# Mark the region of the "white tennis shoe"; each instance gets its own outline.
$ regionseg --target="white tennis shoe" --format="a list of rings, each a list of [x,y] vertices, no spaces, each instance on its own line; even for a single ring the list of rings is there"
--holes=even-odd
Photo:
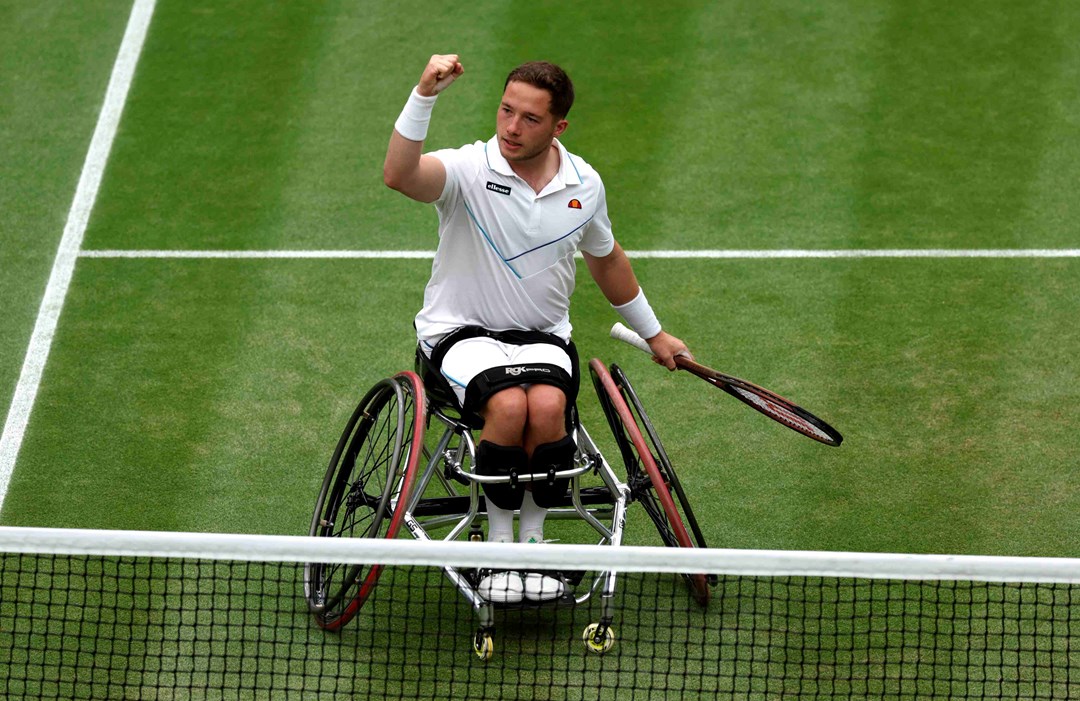
[[[525,574],[524,583],[524,595],[526,599],[536,602],[544,602],[553,600],[562,596],[565,590],[564,584],[560,580],[535,572]]]
[[[525,588],[521,576],[516,572],[495,572],[481,579],[477,588],[478,594],[487,600],[494,603],[518,603],[522,601]]]

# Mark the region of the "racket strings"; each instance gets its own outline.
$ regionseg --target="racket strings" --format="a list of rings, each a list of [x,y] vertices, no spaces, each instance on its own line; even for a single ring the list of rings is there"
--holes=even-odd
[[[824,442],[832,444],[836,442],[833,437],[810,421],[784,406],[755,393],[746,390],[738,386],[730,385],[730,389],[736,393],[743,400],[767,415],[804,434]]]

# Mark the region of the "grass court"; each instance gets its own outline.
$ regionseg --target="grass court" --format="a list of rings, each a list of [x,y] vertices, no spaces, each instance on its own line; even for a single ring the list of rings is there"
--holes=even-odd
[[[721,547],[1080,556],[1080,490],[1075,479],[1080,419],[1080,263],[1075,254],[1080,206],[1080,10],[1070,3],[795,2],[519,4],[484,2],[437,9],[415,2],[159,2],[155,8],[0,512],[3,525],[304,534],[326,461],[351,406],[375,379],[411,365],[412,323],[431,264],[428,258],[212,257],[220,252],[433,251],[435,212],[383,187],[380,168],[392,124],[430,53],[459,52],[467,72],[437,104],[427,148],[455,146],[490,136],[505,74],[519,62],[543,57],[563,64],[579,92],[563,142],[603,174],[616,236],[629,251],[844,251],[848,257],[637,257],[634,267],[667,329],[685,339],[703,362],[769,387],[821,414],[846,435],[841,449],[828,449],[789,432],[688,376],[667,374],[605,334],[616,318],[581,266],[572,315],[580,355],[620,363],[641,393],[691,494],[710,543]],[[10,406],[131,7],[126,0],[0,2],[0,320],[0,406]],[[860,251],[1043,251],[1022,257],[860,256]],[[594,397],[583,392],[582,413],[594,436],[606,438]],[[635,527],[634,543],[653,544],[656,536]]]

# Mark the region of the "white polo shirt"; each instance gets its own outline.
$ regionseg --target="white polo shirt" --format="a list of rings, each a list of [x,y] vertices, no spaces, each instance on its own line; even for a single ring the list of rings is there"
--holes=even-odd
[[[555,141],[560,157],[560,170],[539,195],[514,172],[499,150],[496,136],[489,141],[430,153],[442,161],[447,173],[445,188],[435,203],[439,218],[439,242],[421,310],[415,320],[419,340],[429,347],[445,334],[463,325],[477,325],[493,330],[539,330],[570,338],[569,301],[575,285],[575,253],[578,249],[598,257],[609,255],[615,244],[608,215],[603,184],[595,170]]]

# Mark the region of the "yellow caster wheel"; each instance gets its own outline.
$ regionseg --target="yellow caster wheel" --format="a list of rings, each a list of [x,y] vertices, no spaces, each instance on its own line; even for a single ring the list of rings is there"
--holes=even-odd
[[[597,640],[597,633],[600,628],[600,624],[594,623],[587,626],[582,635],[582,641],[588,651],[595,654],[603,654],[611,650],[615,642],[615,635],[612,627],[605,627],[601,638],[599,642]]]
[[[494,646],[491,634],[481,631],[475,635],[473,642],[474,651],[481,661],[485,662],[491,659],[494,651]]]

